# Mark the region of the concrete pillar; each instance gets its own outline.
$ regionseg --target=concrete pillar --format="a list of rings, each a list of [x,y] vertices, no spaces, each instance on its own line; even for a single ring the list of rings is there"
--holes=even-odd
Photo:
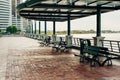
[[[97,25],[96,32],[96,37],[93,37],[94,41],[94,45],[97,46],[102,46],[102,44],[100,40],[104,40],[105,37],[101,37],[101,8],[100,7],[102,6],[98,5],[97,8],[97,23],[96,27]]]
[[[56,40],[56,38],[57,36],[53,34],[52,37],[52,42],[55,42]]]
[[[94,45],[97,46],[102,46],[102,42],[99,40],[104,40],[105,37],[93,37],[94,41]]]
[[[72,36],[71,35],[67,35],[66,38],[67,46],[72,46]]]

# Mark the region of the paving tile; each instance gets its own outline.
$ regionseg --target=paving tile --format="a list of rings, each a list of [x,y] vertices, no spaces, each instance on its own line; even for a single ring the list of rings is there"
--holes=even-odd
[[[120,66],[118,65],[99,67],[93,67],[91,68],[88,63],[84,64],[83,63],[79,63],[79,58],[74,56],[73,54],[77,52],[72,50],[72,51],[68,53],[61,53],[53,52],[51,47],[40,47],[39,41],[23,37],[3,37],[1,38],[0,39],[1,44],[0,49],[0,71],[0,80],[120,80]],[[118,63],[120,64],[119,61]]]

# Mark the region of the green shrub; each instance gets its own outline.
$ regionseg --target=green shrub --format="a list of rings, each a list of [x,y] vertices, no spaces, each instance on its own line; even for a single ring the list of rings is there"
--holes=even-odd
[[[7,26],[6,32],[9,33],[13,34],[17,32],[17,30],[16,26],[9,26],[8,28]]]

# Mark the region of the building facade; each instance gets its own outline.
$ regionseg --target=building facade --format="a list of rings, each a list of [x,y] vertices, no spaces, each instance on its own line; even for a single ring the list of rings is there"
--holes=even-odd
[[[10,8],[11,4],[11,0],[0,0],[0,29],[4,32],[5,32],[7,27],[10,25],[12,25],[12,21],[11,23],[12,18],[11,15],[12,17],[11,10],[11,6]]]
[[[12,25],[17,27],[18,30],[22,31],[23,29],[23,20],[24,22],[23,18],[18,15],[17,14],[17,9],[16,8],[18,4],[19,6],[20,2],[21,4],[23,0],[0,0],[0,30],[1,28],[2,32],[5,32],[7,27]]]
[[[22,30],[23,28],[23,18],[18,15],[17,12],[17,8],[16,10],[17,5],[18,5],[23,1],[21,0],[12,0],[12,4],[11,2],[12,6],[11,5],[12,14],[12,25],[16,26],[18,30]]]

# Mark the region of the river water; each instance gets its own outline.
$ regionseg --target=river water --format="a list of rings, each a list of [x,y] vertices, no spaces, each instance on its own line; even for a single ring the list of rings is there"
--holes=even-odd
[[[105,37],[105,40],[113,40],[120,41],[120,33],[102,33],[102,37]],[[82,38],[93,39],[94,36],[95,38],[96,34],[72,34],[72,36],[78,38]],[[63,36],[62,34],[61,36]]]

